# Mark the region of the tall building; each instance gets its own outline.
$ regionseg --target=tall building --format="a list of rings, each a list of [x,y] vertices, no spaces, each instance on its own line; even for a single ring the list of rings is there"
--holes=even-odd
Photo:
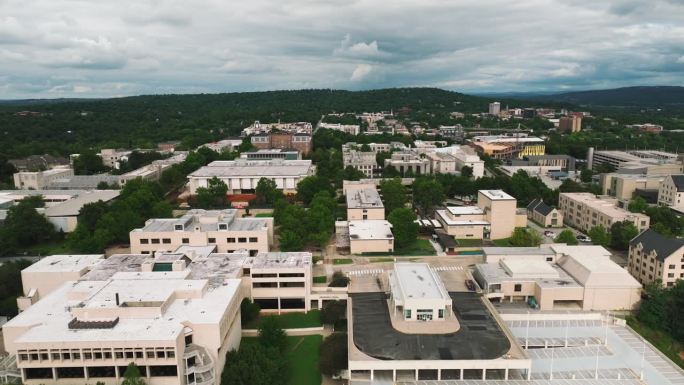
[[[581,124],[582,120],[581,116],[574,115],[570,116],[562,117],[559,120],[558,131],[561,132],[575,133],[581,131]]]
[[[671,287],[678,281],[684,278],[684,239],[678,238],[671,238],[665,237],[652,230],[647,229],[630,241],[628,263],[627,269],[636,279],[644,285],[647,285],[660,280],[664,286]]]
[[[273,149],[296,150],[304,154],[309,153],[312,149],[312,137],[310,133],[271,132],[269,133],[261,133],[253,135],[250,139],[252,144],[259,149]]]
[[[638,230],[642,231],[649,228],[650,218],[646,215],[639,213],[632,213],[624,209],[617,206],[617,199],[604,197],[597,197],[591,193],[561,193],[559,197],[559,207],[563,212],[565,222],[570,225],[582,231],[587,232],[594,226],[601,226],[608,231],[614,223],[625,221],[633,223]]]
[[[684,211],[684,175],[681,174],[677,175],[667,175],[662,182],[659,188],[658,195],[658,204],[670,207],[680,212]]]
[[[497,115],[499,115],[501,111],[501,107],[500,102],[493,102],[489,104],[489,108],[488,113],[491,115],[499,116]]]
[[[34,172],[26,171],[18,172],[13,175],[14,185],[15,189],[29,189],[40,190],[48,188],[51,184],[57,180],[73,176],[75,171],[67,166],[60,166],[55,168],[43,171],[38,171]]]

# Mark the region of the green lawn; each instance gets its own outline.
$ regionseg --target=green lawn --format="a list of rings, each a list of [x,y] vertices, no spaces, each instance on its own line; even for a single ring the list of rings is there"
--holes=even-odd
[[[370,259],[370,263],[379,263],[390,262],[394,262],[394,258],[388,257],[382,257],[380,258],[372,258]]]
[[[313,283],[323,284],[327,282],[327,277],[325,276],[316,276],[314,277],[313,278]]]
[[[353,262],[354,261],[350,258],[337,258],[339,259],[334,259],[334,260],[333,264],[338,265],[348,264],[352,264]]]
[[[255,214],[255,217],[261,217],[259,218],[269,217],[273,217],[273,213],[272,212],[270,213],[259,213]]]
[[[322,340],[322,335],[310,335],[308,336],[287,336],[288,346],[286,353],[290,367],[290,372],[289,385],[321,385],[321,375],[318,367],[319,355],[319,350]]]
[[[436,255],[436,252],[429,240],[423,239],[417,239],[413,244],[407,247],[400,249],[396,249],[394,253],[395,255],[414,256],[432,255]]]
[[[481,247],[483,243],[481,239],[457,239],[457,240],[459,247]]]
[[[511,247],[510,238],[505,238],[503,239],[499,239],[491,241],[497,246],[500,247]]]
[[[320,319],[320,312],[317,310],[312,310],[307,313],[287,313],[279,315],[268,315],[260,316],[256,319],[246,325],[243,325],[243,329],[257,329],[262,319],[266,317],[275,317],[279,322],[279,326],[284,329],[309,328],[322,326],[322,323]]]
[[[643,337],[680,367],[684,368],[684,360],[679,356],[679,352],[684,351],[684,346],[673,340],[671,336],[664,332],[659,330],[654,330],[645,325],[641,324],[635,317],[628,317],[627,320],[628,325],[635,331]]]

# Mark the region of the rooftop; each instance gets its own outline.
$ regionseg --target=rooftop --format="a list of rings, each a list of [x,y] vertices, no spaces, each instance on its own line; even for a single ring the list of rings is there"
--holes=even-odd
[[[647,229],[630,241],[630,246],[634,246],[641,244],[645,253],[650,253],[654,251],[658,260],[663,261],[672,254],[684,246],[684,239],[680,238],[667,238],[650,229]]]
[[[99,174],[97,175],[74,175],[67,177],[57,179],[50,183],[49,187],[53,189],[95,189],[100,183],[104,182],[111,185],[119,185],[119,176],[106,174]]]
[[[441,280],[427,263],[394,263],[394,270],[390,272],[390,280],[391,291],[394,298],[399,300],[402,304],[407,300],[412,299],[435,300],[442,300],[449,301],[449,296]]]
[[[94,191],[85,192],[71,199],[47,208],[45,210],[45,215],[49,217],[64,216],[78,216],[81,209],[84,205],[100,201],[107,202],[119,196],[120,192],[119,190],[92,190]]]
[[[348,192],[346,196],[347,208],[350,209],[355,209],[380,208],[384,208],[383,203],[380,196],[378,192],[375,188],[365,188],[363,189],[356,189]]]
[[[215,161],[197,170],[189,175],[190,178],[221,177],[234,176],[238,177],[243,176],[275,177],[282,176],[297,176],[308,175],[313,172],[312,160],[286,160],[282,159],[262,160],[237,159],[233,161]]]
[[[479,190],[479,193],[483,194],[483,195],[491,200],[514,200],[516,199],[512,196],[506,193],[502,190]]]
[[[560,193],[561,197],[566,197],[574,201],[582,203],[608,216],[620,218],[621,217],[646,217],[646,215],[639,213],[633,213],[616,206],[616,200],[612,198],[600,198],[591,193]]]
[[[348,224],[350,238],[353,240],[370,240],[385,239],[389,240],[394,238],[391,230],[392,226],[387,220],[362,220],[360,221],[349,221]]]
[[[104,260],[104,254],[97,254],[95,255],[57,255],[47,256],[39,260],[23,270],[25,272],[37,273],[44,272],[79,272],[98,264]]]
[[[179,218],[159,218],[147,220],[143,228],[132,230],[142,232],[162,232],[185,231],[200,231],[204,232],[221,230],[232,231],[255,231],[267,226],[270,220],[266,218],[236,218],[237,213],[237,209],[213,210],[206,210],[197,209],[190,210],[184,215]]]
[[[481,215],[485,213],[480,207],[476,206],[450,206],[446,208],[449,213],[456,216],[461,215]]]

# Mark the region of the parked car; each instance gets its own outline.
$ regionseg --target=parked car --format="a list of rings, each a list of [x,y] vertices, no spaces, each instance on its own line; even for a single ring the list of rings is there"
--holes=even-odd
[[[544,236],[551,238],[553,238],[557,235],[552,231],[547,231],[549,230],[545,231],[544,232]]]
[[[588,236],[580,234],[576,236],[576,238],[578,241],[587,243],[591,242],[591,240]]]
[[[466,279],[465,282],[465,284],[468,290],[471,291],[475,291],[476,289],[475,285],[473,281],[469,279]]]

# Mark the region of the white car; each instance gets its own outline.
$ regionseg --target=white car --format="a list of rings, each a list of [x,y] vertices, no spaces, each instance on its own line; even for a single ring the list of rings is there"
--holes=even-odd
[[[551,238],[553,238],[557,235],[552,231],[544,231],[544,236]]]

